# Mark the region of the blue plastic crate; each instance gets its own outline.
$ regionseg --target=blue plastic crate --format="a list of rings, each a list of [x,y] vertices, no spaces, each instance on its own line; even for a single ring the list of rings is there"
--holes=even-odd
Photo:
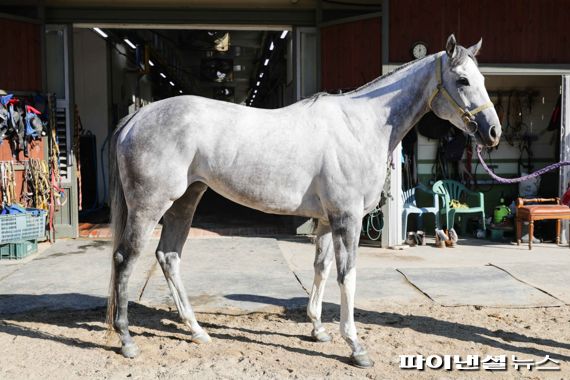
[[[26,240],[33,240],[45,238],[45,229],[47,212],[44,210],[33,210],[36,215],[34,215],[30,212],[19,214],[14,214],[0,215],[0,244],[9,243],[17,243]]]

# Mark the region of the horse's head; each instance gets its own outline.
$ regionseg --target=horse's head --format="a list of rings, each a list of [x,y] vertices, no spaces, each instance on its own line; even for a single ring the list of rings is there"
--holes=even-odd
[[[477,66],[476,55],[481,47],[482,41],[468,48],[463,47],[458,45],[453,34],[447,39],[446,53],[437,58],[436,73],[439,85],[430,98],[429,102],[431,108],[436,115],[451,122],[458,128],[469,134],[474,136],[479,144],[491,147],[499,144],[501,133],[500,121],[486,90],[483,76]]]

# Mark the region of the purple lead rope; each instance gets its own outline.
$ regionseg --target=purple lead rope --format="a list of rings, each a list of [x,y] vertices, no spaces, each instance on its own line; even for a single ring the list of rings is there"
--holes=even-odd
[[[477,147],[477,152],[478,158],[482,166],[493,179],[500,183],[507,184],[518,183],[541,175],[545,173],[558,168],[562,166],[570,165],[570,161],[563,161],[547,166],[532,173],[521,177],[515,178],[505,178],[497,176],[487,165],[483,159],[481,153],[483,148],[480,144]]]

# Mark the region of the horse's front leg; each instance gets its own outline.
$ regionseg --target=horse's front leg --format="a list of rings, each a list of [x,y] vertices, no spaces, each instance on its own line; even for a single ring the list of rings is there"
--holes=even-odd
[[[340,331],[342,336],[347,342],[352,350],[351,361],[355,366],[363,368],[368,368],[373,366],[374,362],[370,359],[366,350],[358,338],[356,328],[354,321],[354,303],[356,279],[356,252],[358,245],[360,233],[362,216],[358,214],[344,213],[329,216],[337,268],[337,280],[340,287],[341,299],[341,314]]]
[[[313,329],[311,334],[314,339],[319,342],[327,342],[331,340],[331,336],[326,332],[324,327],[321,322],[322,304],[326,282],[328,277],[333,260],[333,249],[330,226],[326,221],[319,220],[316,234],[316,248],[314,264],[314,280],[309,302],[307,308],[307,314],[313,324]]]

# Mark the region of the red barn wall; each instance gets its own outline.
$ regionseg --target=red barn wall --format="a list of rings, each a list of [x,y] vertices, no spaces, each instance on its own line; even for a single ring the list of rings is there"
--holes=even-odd
[[[445,42],[449,34],[454,32],[460,44],[470,46],[483,37],[483,47],[478,58],[480,62],[495,63],[518,63],[543,64],[570,63],[570,35],[567,31],[570,23],[570,0],[479,0],[475,1],[453,0],[396,0],[389,3],[389,62],[400,63],[412,60],[410,51],[412,44],[417,41],[427,42],[429,54],[443,50]]]
[[[0,59],[0,89],[8,91],[41,91],[42,87],[41,72],[41,46],[40,42],[41,34],[41,30],[40,25],[36,24],[0,18],[1,43],[2,55]]]
[[[7,91],[41,92],[42,88],[41,69],[42,62],[41,57],[41,30],[40,25],[36,24],[0,18],[0,30],[2,34],[0,66],[0,89]],[[13,161],[17,163],[27,159],[21,151],[17,157],[13,157],[8,141],[4,140],[0,146],[0,161]],[[44,153],[44,139],[29,144],[29,158],[43,159]],[[24,172],[20,166],[16,166],[15,174],[16,184],[16,195],[20,199]]]
[[[381,53],[381,20],[379,16],[373,18],[328,26],[321,28],[321,90],[330,91],[351,89],[364,84],[379,76],[382,68]]]

